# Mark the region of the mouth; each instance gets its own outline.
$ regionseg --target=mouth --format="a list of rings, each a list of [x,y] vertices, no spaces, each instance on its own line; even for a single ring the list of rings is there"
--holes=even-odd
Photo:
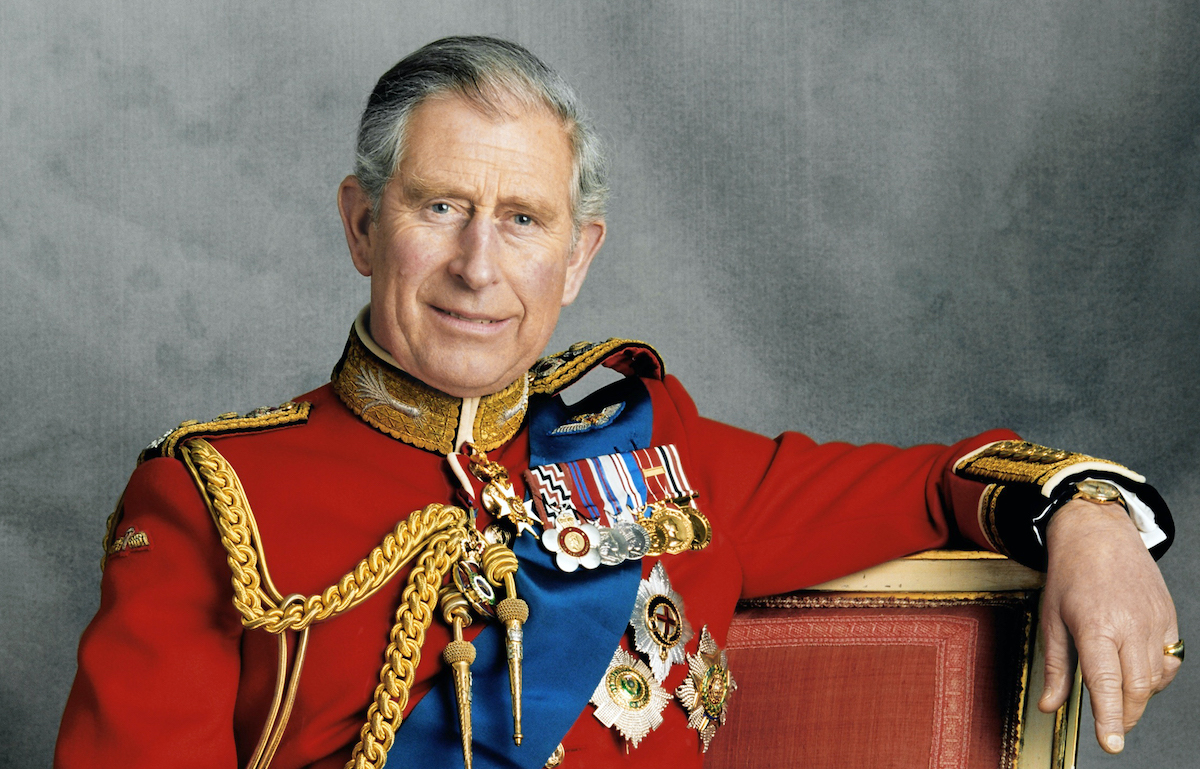
[[[472,316],[459,313],[445,309],[434,307],[438,312],[450,318],[460,321],[484,326],[502,323],[502,319],[494,319],[486,317]]]

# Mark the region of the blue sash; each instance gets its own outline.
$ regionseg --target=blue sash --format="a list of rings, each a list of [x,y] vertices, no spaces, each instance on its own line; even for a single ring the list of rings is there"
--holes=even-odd
[[[543,549],[533,536],[519,536],[513,547],[521,565],[516,575],[518,593],[529,605],[529,618],[524,627],[523,700],[523,741],[520,747],[513,745],[511,705],[503,630],[491,623],[472,641],[478,653],[472,667],[473,764],[479,769],[541,769],[589,701],[627,627],[641,577],[640,561],[627,561],[617,566],[563,573],[554,564],[554,555]],[[652,411],[648,392],[637,378],[630,377],[604,388],[568,410],[559,398],[535,398],[530,405],[530,466],[569,461],[650,446],[652,430]],[[461,767],[462,753],[454,691],[449,671],[445,671],[401,725],[388,757],[390,765],[402,767]],[[623,401],[626,405],[611,422],[587,430],[550,435],[575,415],[598,412],[605,406]]]

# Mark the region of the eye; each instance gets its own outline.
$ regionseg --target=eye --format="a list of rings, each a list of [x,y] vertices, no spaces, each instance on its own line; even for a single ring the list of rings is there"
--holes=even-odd
[[[512,221],[521,226],[527,226],[532,225],[534,221],[532,217],[526,214],[515,214]]]
[[[451,208],[449,204],[444,202],[437,202],[430,205],[430,209],[433,213],[440,214],[445,214],[450,212]]]

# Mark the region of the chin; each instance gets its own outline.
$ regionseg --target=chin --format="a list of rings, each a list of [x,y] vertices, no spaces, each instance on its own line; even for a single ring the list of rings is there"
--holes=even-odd
[[[519,372],[510,376],[507,371],[493,371],[469,366],[464,370],[441,370],[430,372],[431,376],[422,378],[425,383],[455,397],[471,397],[488,395],[500,391],[521,375]]]

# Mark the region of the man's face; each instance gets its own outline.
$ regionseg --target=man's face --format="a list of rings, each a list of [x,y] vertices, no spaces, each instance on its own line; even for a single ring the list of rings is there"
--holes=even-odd
[[[560,308],[574,300],[604,235],[603,221],[585,225],[573,243],[571,202],[572,152],[561,123],[545,111],[524,112],[514,105],[511,117],[485,115],[460,97],[433,97],[416,108],[409,122],[405,155],[380,200],[377,220],[372,223],[369,203],[353,176],[343,182],[338,201],[356,269],[371,279],[371,335],[409,374],[451,395],[473,396],[494,393],[518,378],[540,355],[555,328]]]

